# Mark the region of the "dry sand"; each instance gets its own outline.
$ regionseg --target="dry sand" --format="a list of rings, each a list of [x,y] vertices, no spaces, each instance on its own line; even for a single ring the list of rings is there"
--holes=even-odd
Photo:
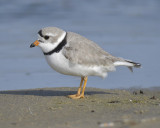
[[[86,88],[85,99],[74,100],[67,98],[66,95],[72,94],[76,93],[76,88],[45,88],[41,89],[22,90],[4,91],[0,91],[0,128],[56,128],[101,128],[105,127],[114,128],[129,128],[127,127],[136,128],[160,128],[160,88],[148,89],[139,89],[119,90],[121,89],[114,90],[110,90],[91,88]]]

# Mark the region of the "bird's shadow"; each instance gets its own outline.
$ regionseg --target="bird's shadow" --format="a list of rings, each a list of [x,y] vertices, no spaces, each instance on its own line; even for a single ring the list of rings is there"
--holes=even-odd
[[[21,90],[5,91],[0,91],[0,94],[20,95],[28,95],[43,96],[65,96],[73,94],[75,94],[78,92],[76,91],[72,91],[56,90],[45,90],[42,89],[38,90]],[[101,91],[86,91],[85,94],[86,95],[102,94],[115,94],[117,93],[113,93]]]

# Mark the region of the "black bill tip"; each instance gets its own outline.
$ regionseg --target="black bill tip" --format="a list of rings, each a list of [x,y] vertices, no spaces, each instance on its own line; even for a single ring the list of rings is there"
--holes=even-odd
[[[35,44],[32,43],[30,46],[30,48],[35,47]]]

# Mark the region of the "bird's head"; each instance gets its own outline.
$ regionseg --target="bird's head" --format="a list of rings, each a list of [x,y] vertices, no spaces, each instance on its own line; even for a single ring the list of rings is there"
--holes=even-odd
[[[44,52],[48,52],[52,50],[57,47],[59,43],[63,40],[66,34],[66,32],[61,29],[54,27],[47,27],[45,28],[44,28],[40,30],[39,29],[38,36],[38,40],[37,40],[29,46],[32,47],[30,48],[37,46],[39,46],[42,50]]]

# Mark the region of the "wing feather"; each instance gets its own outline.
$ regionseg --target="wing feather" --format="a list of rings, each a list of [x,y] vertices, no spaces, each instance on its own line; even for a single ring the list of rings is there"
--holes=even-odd
[[[75,64],[90,65],[92,66],[97,65],[95,66],[100,65],[106,66],[109,65],[113,65],[113,63],[119,59],[113,56],[106,52],[96,44],[92,41],[91,41],[84,37],[78,34],[71,32],[67,32],[67,44],[64,48],[63,50],[63,54],[66,58],[70,60],[71,63]]]

